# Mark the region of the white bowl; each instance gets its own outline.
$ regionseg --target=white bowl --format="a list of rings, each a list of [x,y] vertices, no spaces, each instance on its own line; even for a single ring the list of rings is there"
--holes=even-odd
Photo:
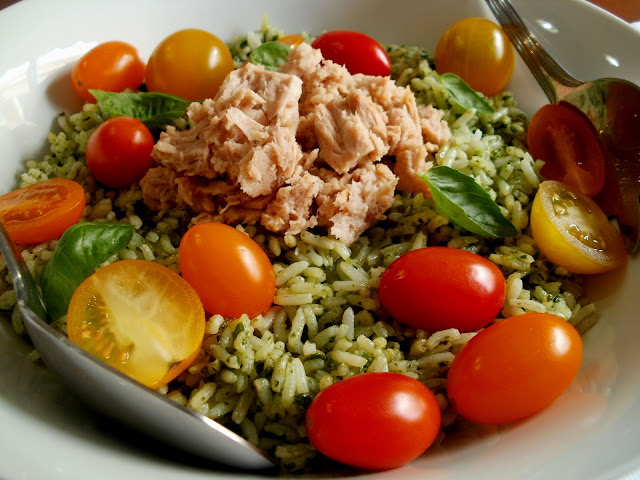
[[[263,14],[268,13],[272,24],[287,31],[318,32],[327,29],[349,29],[365,31],[383,42],[421,45],[433,51],[440,35],[455,20],[469,16],[493,17],[481,0],[362,0],[230,1],[190,0],[112,0],[108,2],[25,0],[0,12],[0,160],[0,194],[13,188],[17,173],[26,160],[41,155],[45,146],[45,137],[59,111],[74,112],[80,107],[67,80],[72,63],[84,52],[101,41],[117,39],[133,42],[145,57],[164,36],[183,27],[204,28],[225,39],[259,27]],[[506,429],[430,451],[408,466],[372,476],[413,479],[472,479],[629,478],[640,473],[640,348],[640,325],[635,296],[640,284],[640,261],[634,257],[624,271],[590,280],[589,294],[602,312],[600,322],[584,336],[585,352],[581,371],[569,391],[542,414]],[[251,473],[213,469],[143,438],[100,417],[78,402],[49,372],[26,359],[31,347],[14,334],[9,320],[2,317],[0,327],[0,479],[100,479],[123,478],[154,479],[249,478]],[[585,2],[576,0],[517,0],[516,5],[540,40],[575,76],[586,79],[607,76],[622,77],[640,83],[640,34],[622,21]],[[544,95],[519,59],[509,87],[529,115],[545,102]]]

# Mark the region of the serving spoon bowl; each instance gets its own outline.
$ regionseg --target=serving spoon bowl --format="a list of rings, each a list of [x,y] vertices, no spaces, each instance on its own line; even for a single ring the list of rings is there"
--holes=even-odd
[[[261,450],[219,423],[184,407],[135,381],[79,348],[62,333],[47,324],[45,307],[36,284],[25,262],[8,235],[4,227],[0,223],[0,251],[5,261],[16,292],[18,308],[23,318],[26,331],[47,367],[52,371],[80,398],[100,412],[162,442],[207,460],[247,470],[267,469],[275,466],[272,460]]]
[[[615,217],[624,239],[627,251],[634,253],[640,249],[640,87],[626,80],[614,78],[603,78],[584,82],[575,78],[556,62],[535,38],[509,0],[485,0],[494,15],[551,103],[564,103],[572,105],[585,115],[592,123],[599,136],[605,159],[605,183],[603,189],[593,198],[608,216]]]

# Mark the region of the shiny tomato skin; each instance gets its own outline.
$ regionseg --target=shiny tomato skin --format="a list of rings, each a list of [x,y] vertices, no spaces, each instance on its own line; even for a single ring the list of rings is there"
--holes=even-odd
[[[515,62],[515,57],[512,45],[501,27],[489,20],[482,18],[471,17],[460,20],[448,28],[438,41],[434,56],[436,71],[440,74],[449,72],[458,75],[473,89],[481,92],[487,96],[492,96],[503,90],[511,78]]]
[[[566,390],[578,372],[582,356],[582,344],[580,336],[571,324],[556,316],[544,313],[526,313],[499,321],[474,336],[456,356],[448,372],[447,389],[449,400],[460,415],[469,420],[481,424],[503,424],[523,419],[541,411]]]
[[[141,179],[154,163],[151,153],[155,143],[153,136],[144,123],[137,119],[123,116],[108,119],[97,127],[91,135],[87,143],[86,152],[86,164],[98,182],[110,188],[127,188]]]
[[[44,181],[12,191],[0,197],[0,220],[15,244],[34,244],[51,240],[63,234],[65,230],[79,221],[84,211],[86,198],[84,188],[76,182],[66,179],[57,178]]]
[[[482,256],[466,251],[453,248],[432,246],[415,250],[403,255],[393,262],[381,277],[379,288],[379,299],[384,310],[400,323],[432,332],[452,328],[456,328],[462,332],[476,331],[494,320],[503,307],[506,291],[506,282],[503,275],[497,266]]]
[[[206,31],[197,29],[186,29],[175,32],[163,40],[152,53],[147,63],[146,72],[146,84],[149,91],[165,93],[175,95],[188,100],[196,101],[214,97],[223,81],[234,68],[233,58],[226,44],[216,36]]]
[[[378,76],[389,76],[391,68],[391,62],[388,54],[383,46],[373,38],[361,32],[340,30],[326,32],[317,37],[312,43],[312,47],[321,50],[324,59],[330,60],[337,64],[344,65],[351,74],[362,74]]]
[[[182,276],[189,282],[198,293],[207,312],[211,314],[219,314],[227,318],[238,318],[244,313],[253,318],[271,308],[275,293],[275,276],[270,260],[258,244],[248,236],[233,227],[218,222],[204,222],[191,227],[182,238],[179,248],[179,263]]]
[[[183,278],[168,268],[156,263],[142,260],[121,260],[101,268],[82,282],[72,297],[67,314],[67,327],[69,339],[83,349],[125,374],[145,385],[154,389],[165,385],[189,367],[199,352],[204,335],[205,315],[202,304],[196,292]]]
[[[137,89],[142,83],[144,79],[145,65],[134,46],[122,41],[110,41],[98,45],[82,56],[74,66],[71,76],[73,88],[82,99],[89,102],[97,102],[89,90],[102,90],[112,92],[121,92],[126,89]]]
[[[613,226],[600,208],[590,197],[573,187],[557,181],[549,180],[542,182],[534,199],[530,216],[531,231],[540,251],[552,262],[565,267],[571,272],[581,274],[598,274],[619,268],[626,262],[627,256],[623,238],[618,229]]]
[[[597,133],[589,119],[576,109],[568,104],[548,104],[539,109],[531,119],[528,131],[527,140],[530,152],[534,159],[542,159],[545,163],[541,170],[541,174],[547,179],[560,181],[576,188],[583,193],[593,196],[601,190],[604,184],[605,176],[605,163],[604,156]]]
[[[441,413],[437,400],[431,391],[419,381],[401,374],[385,372],[381,373],[365,373],[342,380],[324,389],[312,401],[306,413],[306,429],[310,441],[315,448],[329,458],[356,467],[375,470],[384,470],[398,467],[417,458],[431,446],[441,427]]]

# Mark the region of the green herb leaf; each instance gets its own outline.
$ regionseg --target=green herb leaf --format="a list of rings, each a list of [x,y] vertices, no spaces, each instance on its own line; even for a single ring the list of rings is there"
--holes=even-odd
[[[438,166],[430,169],[421,177],[426,181],[431,190],[434,201],[438,209],[455,223],[461,227],[471,232],[484,237],[503,238],[517,235],[517,230],[511,222],[505,218],[499,207],[491,198],[487,192],[470,177],[452,168],[444,166]]]
[[[110,117],[127,116],[137,118],[151,129],[163,126],[184,115],[187,108],[192,102],[176,96],[154,92],[119,93],[96,90],[90,90],[97,100],[100,107],[105,110]]]
[[[470,87],[467,83],[458,76],[452,73],[444,73],[438,77],[440,82],[447,90],[453,98],[456,103],[467,110],[473,108],[480,114],[488,114],[495,113],[495,109],[477,92]]]
[[[282,42],[277,41],[265,42],[250,53],[249,57],[252,63],[264,66],[266,70],[278,71],[281,65],[286,63],[291,47]]]
[[[39,279],[40,284],[47,309],[53,322],[66,314],[71,297],[81,282],[94,272],[97,267],[127,246],[133,235],[133,228],[130,224],[84,222],[75,225],[67,229],[60,239],[52,257],[45,267]]]

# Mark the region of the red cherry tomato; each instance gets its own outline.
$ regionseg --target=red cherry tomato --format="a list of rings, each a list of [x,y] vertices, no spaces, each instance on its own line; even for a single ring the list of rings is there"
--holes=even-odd
[[[86,149],[86,159],[87,165],[98,182],[110,188],[123,188],[128,187],[140,180],[154,163],[151,153],[155,143],[152,135],[147,127],[141,121],[131,117],[113,117],[100,124],[91,135],[88,141]]]
[[[578,372],[582,354],[582,344],[580,336],[570,323],[551,314],[537,313],[528,313],[508,318],[492,325],[479,333],[460,351],[454,360],[448,373],[447,385],[448,397],[459,414],[471,421],[482,424],[502,424],[522,419],[541,411],[566,390]]]
[[[309,439],[314,447],[329,458],[356,467],[380,470],[398,467],[416,458],[429,448],[439,432],[441,423],[441,412],[435,396],[423,383],[404,375],[393,373],[364,373],[338,382],[321,391],[313,400],[306,413],[306,428]]]
[[[62,235],[66,229],[78,222],[82,215],[85,205],[85,191],[81,185],[71,180],[58,178],[44,181],[12,191],[0,197],[0,220],[12,239],[17,244],[33,244],[47,241]]]
[[[559,181],[576,188],[583,193],[592,196],[598,193],[603,187],[605,178],[605,161],[597,133],[591,122],[573,107],[567,104],[550,104],[544,106],[537,111],[532,118],[529,127],[527,140],[531,155],[536,159],[542,159],[545,163],[540,173],[547,179]]]
[[[324,58],[340,65],[344,65],[351,74],[363,73],[367,75],[386,76],[390,74],[391,62],[388,54],[383,46],[374,39],[363,33],[351,31],[338,30],[324,33],[315,39],[312,43],[312,47],[320,49]]]
[[[139,87],[144,80],[145,64],[140,58],[135,47],[127,43],[119,41],[110,41],[98,45],[84,55],[74,66],[71,77],[73,88],[80,97],[89,102],[97,101],[88,90],[93,89],[114,92],[120,92],[128,88],[135,89]]]
[[[495,319],[502,308],[506,293],[506,282],[503,275],[497,266],[482,256],[467,251],[445,247],[428,247],[409,252],[393,262],[381,277],[379,288],[379,298],[382,306],[393,318],[402,323],[417,328],[432,331],[455,328],[463,332],[475,331],[485,326]]]
[[[228,318],[237,318],[246,313],[253,318],[271,307],[275,293],[275,276],[270,260],[258,244],[248,236],[235,228],[221,223],[205,222],[196,225],[188,230],[182,239],[179,248],[179,264],[182,275],[198,293],[207,312],[221,315]]]

